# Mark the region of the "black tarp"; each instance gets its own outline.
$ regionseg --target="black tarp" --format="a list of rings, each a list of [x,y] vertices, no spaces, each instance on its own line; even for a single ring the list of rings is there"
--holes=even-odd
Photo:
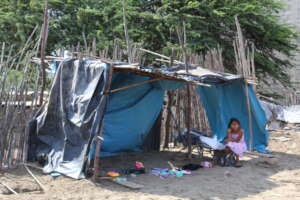
[[[39,156],[46,155],[46,164],[44,168],[44,173],[54,172],[58,172],[76,179],[84,177],[82,173],[87,156],[89,147],[95,135],[97,135],[100,129],[99,125],[102,121],[108,98],[104,93],[109,87],[109,65],[98,61],[88,60],[80,60],[70,59],[62,62],[56,74],[50,93],[49,101],[40,110],[30,123],[29,128],[30,139],[29,144],[29,160],[36,160]]]

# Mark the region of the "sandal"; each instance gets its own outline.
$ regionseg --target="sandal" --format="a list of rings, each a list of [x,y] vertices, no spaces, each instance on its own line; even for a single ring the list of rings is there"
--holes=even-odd
[[[231,166],[231,160],[230,162],[231,158],[231,154],[227,154],[225,157],[225,166],[227,167]]]
[[[234,167],[239,168],[243,166],[241,163],[236,163],[234,166]]]

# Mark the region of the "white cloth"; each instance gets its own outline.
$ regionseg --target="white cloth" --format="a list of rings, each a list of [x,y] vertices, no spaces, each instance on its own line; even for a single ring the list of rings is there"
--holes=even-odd
[[[284,121],[288,123],[300,123],[300,105],[291,105],[293,106],[285,107],[283,111],[284,112],[281,112],[277,119],[283,121]]]
[[[221,150],[225,149],[225,145],[219,142],[216,138],[212,138],[204,136],[199,136],[201,141],[211,147],[212,149],[217,150]]]

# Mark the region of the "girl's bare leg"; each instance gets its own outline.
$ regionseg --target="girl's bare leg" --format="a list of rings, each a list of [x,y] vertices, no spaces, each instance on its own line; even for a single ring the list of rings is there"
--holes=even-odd
[[[242,167],[241,162],[240,164],[240,159],[238,155],[236,155],[236,163],[235,167]]]
[[[225,153],[228,154],[232,152],[230,148],[228,147],[225,148]]]
[[[240,160],[238,155],[236,155],[236,162],[239,163],[240,163]]]

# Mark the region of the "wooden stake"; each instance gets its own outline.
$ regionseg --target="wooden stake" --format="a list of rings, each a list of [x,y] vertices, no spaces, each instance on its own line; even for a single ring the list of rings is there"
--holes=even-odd
[[[41,66],[42,74],[41,72],[42,80],[42,84],[39,103],[41,106],[43,103],[44,96],[44,92],[46,85],[46,68],[45,59],[47,43],[48,33],[48,0],[45,0],[44,17],[43,27],[41,39],[41,60]]]
[[[123,21],[124,31],[126,42],[127,48],[128,58],[128,62],[131,63],[133,62],[131,53],[132,53],[131,45],[129,36],[128,31],[127,21],[126,17],[125,8],[125,0],[123,0]]]
[[[174,166],[174,164],[170,161],[166,162],[169,164],[171,170],[174,170],[178,169],[178,168]]]
[[[138,49],[140,50],[150,54],[155,55],[160,57],[171,61],[171,58],[169,57],[155,52],[141,48]],[[183,64],[185,63],[175,60],[172,61],[176,64]]]
[[[100,159],[101,145],[102,141],[98,139],[97,140],[96,147],[96,151],[94,161],[94,173],[93,180],[96,182],[98,176],[100,176]],[[99,135],[102,135],[103,131],[103,122],[101,122]]]
[[[250,151],[253,151],[253,135],[252,118],[252,112],[250,98],[249,93],[248,84],[249,83],[245,82],[245,87],[244,85],[246,96],[247,109],[248,117],[248,124],[250,136],[249,147],[250,145]]]
[[[169,91],[167,93],[168,99],[166,111],[166,115],[165,130],[165,137],[164,146],[165,150],[167,148],[168,150],[169,146],[171,132],[170,130],[171,120],[171,108],[173,104],[173,92]]]
[[[235,20],[237,31],[237,38],[234,44],[235,53],[236,61],[236,65],[238,72],[242,74],[244,78],[246,78],[246,79],[251,76],[251,69],[255,71],[254,66],[251,65],[254,63],[254,57],[250,55],[250,51],[248,47],[246,50],[247,43],[248,42],[244,40],[240,24],[238,20],[237,16],[235,16]],[[247,109],[248,117],[248,123],[250,138],[249,144],[250,146],[250,151],[253,151],[253,136],[252,117],[251,102],[250,100],[248,84],[246,80],[245,80],[244,87],[246,98]],[[253,55],[254,53],[254,46],[252,46]]]
[[[176,127],[178,134],[179,135],[181,136],[181,108],[180,110],[181,106],[181,93],[180,91],[182,90],[178,89],[177,92],[176,108],[176,119],[173,120],[177,120]],[[175,146],[177,146],[177,140],[175,140],[174,145]]]
[[[0,184],[2,184],[4,186],[10,191],[14,194],[17,195],[19,195],[17,192],[7,185],[2,182],[0,182]]]
[[[190,124],[191,120],[191,95],[190,86],[191,85],[187,84],[187,116],[186,123],[188,134],[188,157],[191,158],[192,149],[191,142],[192,144],[191,139],[191,125],[190,127],[191,123]]]
[[[33,178],[40,187],[45,193],[46,189],[44,186],[39,180],[31,171],[32,170],[28,170],[30,169],[25,165],[24,166],[27,171]]]
[[[88,52],[88,46],[86,37],[85,32],[82,32],[82,36],[84,41],[85,50],[85,54],[89,53]]]
[[[99,177],[100,173],[100,160],[101,146],[102,140],[100,139],[98,139],[98,137],[102,138],[104,122],[102,117],[100,124],[99,123],[100,129],[98,135],[95,136],[95,137],[97,140],[95,156],[94,161],[94,168],[93,181],[96,182],[98,177]],[[111,87],[112,78],[113,72],[113,66],[111,65],[109,70],[108,85],[106,89],[107,90],[104,94],[104,95],[108,95],[109,91]]]
[[[27,163],[23,163],[23,165],[34,168],[35,169],[41,170],[42,172],[43,168],[41,167],[39,167],[33,164]]]
[[[187,89],[187,97],[186,116],[186,124],[188,135],[188,157],[191,158],[192,150],[192,145],[191,147],[192,140],[190,131],[191,129],[190,124],[191,126],[191,90],[190,85],[188,82],[186,87]],[[178,26],[177,31],[179,42],[180,43],[183,54],[186,73],[189,74],[188,60],[187,57],[187,46],[186,39],[187,41],[186,34],[186,25],[184,21],[182,23],[182,31]]]

